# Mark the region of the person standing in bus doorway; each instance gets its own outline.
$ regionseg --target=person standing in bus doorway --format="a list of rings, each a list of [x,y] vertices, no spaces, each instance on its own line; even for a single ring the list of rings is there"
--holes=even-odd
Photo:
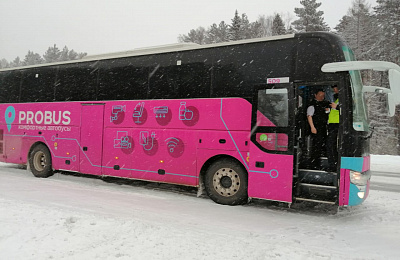
[[[326,150],[327,128],[328,119],[328,115],[330,108],[330,102],[325,100],[325,93],[323,89],[318,89],[315,94],[313,99],[307,109],[307,120],[310,127],[311,132],[310,137],[311,137],[310,158],[311,168],[316,169],[320,169],[320,157],[325,155]]]
[[[338,158],[337,144],[339,125],[340,106],[339,103],[339,91],[337,85],[333,85],[332,88],[334,93],[333,97],[335,101],[330,105],[331,107],[328,120],[328,127],[327,150],[327,155],[329,167],[328,170],[334,172],[337,170]]]

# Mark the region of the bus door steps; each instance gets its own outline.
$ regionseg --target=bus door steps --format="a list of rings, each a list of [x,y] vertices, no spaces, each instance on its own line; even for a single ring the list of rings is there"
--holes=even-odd
[[[297,176],[298,178],[298,183],[314,184],[318,185],[335,186],[336,186],[337,182],[337,173],[333,172],[329,172],[320,170],[300,169],[299,168]]]
[[[327,157],[320,157],[320,166],[325,169],[329,168],[327,167],[329,166]]]
[[[337,187],[335,186],[323,185],[316,184],[302,183],[298,183],[297,186],[296,199],[301,200],[301,199],[322,201],[323,202],[331,202],[335,203],[337,198]]]
[[[310,199],[298,197],[293,198],[297,201],[306,201],[311,202],[322,203],[329,204],[333,205],[337,203],[333,201],[318,200],[312,199]]]

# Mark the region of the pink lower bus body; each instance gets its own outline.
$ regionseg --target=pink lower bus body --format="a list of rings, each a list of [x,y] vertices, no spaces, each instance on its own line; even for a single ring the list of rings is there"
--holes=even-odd
[[[29,152],[33,145],[39,142],[45,144],[51,153],[53,169],[78,172],[86,174],[112,176],[192,186],[199,186],[200,175],[210,162],[222,156],[233,158],[242,164],[248,173],[248,197],[292,203],[293,155],[267,153],[262,151],[250,141],[252,105],[242,98],[222,99],[159,100],[132,101],[80,102],[13,104],[1,104],[0,131],[0,161],[21,164],[27,164]],[[263,162],[263,168],[256,167],[256,162]],[[346,201],[342,201],[340,205],[346,205]],[[342,178],[343,182],[347,182],[347,178]]]

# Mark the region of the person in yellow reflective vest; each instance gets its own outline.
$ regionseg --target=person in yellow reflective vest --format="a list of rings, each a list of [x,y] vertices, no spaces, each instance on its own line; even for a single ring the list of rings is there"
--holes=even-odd
[[[333,98],[334,96],[334,102],[330,105],[331,107],[328,120],[328,126],[327,149],[327,155],[329,167],[328,170],[335,172],[337,171],[338,157],[337,145],[338,139],[339,122],[340,112],[339,95],[339,91],[337,85],[333,85],[332,88],[334,93]]]

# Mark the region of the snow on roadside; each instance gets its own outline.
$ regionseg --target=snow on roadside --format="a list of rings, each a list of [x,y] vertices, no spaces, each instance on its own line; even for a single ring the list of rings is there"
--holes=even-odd
[[[63,208],[45,203],[41,205],[10,200],[0,199],[0,208],[7,210],[1,214],[2,231],[0,233],[0,259],[269,259],[273,258],[300,259],[395,259],[400,253],[397,246],[400,235],[399,205],[400,195],[384,192],[372,191],[371,200],[359,207],[341,210],[336,216],[312,210],[300,211],[260,207],[225,207],[214,205],[207,209],[223,208],[215,213],[215,222],[211,219],[208,227],[205,220],[186,221],[177,218],[173,221],[160,217],[159,221],[133,217],[112,217],[95,212],[91,213],[72,208]],[[224,211],[242,213],[237,215],[246,217],[240,227],[220,212]],[[196,200],[205,201],[193,197],[194,207],[204,207],[204,203],[196,204]],[[232,226],[228,228],[220,224],[232,222]],[[177,200],[184,195],[176,194]],[[252,229],[257,224],[259,231]],[[265,216],[257,216],[260,212]],[[182,212],[182,219],[186,215]],[[249,231],[244,230],[249,226]]]
[[[253,203],[249,205],[233,207],[218,205],[206,198],[196,198],[195,193],[180,193],[149,188],[145,185],[131,186],[106,183],[101,180],[57,174],[49,179],[35,178],[25,171],[2,164],[0,170],[0,259],[272,259],[396,259],[400,254],[398,246],[400,238],[400,193],[371,190],[369,197],[361,206],[341,209],[335,216],[324,211],[323,207],[290,209],[280,208],[263,202]],[[391,163],[398,163],[398,157],[372,156],[372,165],[379,164],[380,171],[387,172],[394,168]]]
[[[382,155],[371,155],[371,170],[374,171],[388,172],[399,173],[400,175],[400,156]]]
[[[0,259],[7,259],[159,259],[267,259],[283,256],[292,258],[312,256],[323,257],[329,257],[330,253],[319,252],[318,247],[302,248],[302,241],[290,237],[292,232],[298,232],[297,227],[284,228],[281,233],[268,233],[264,235],[251,232],[236,231],[234,225],[230,231],[223,228],[210,230],[194,223],[190,225],[180,224],[178,219],[175,223],[162,222],[149,222],[143,219],[111,217],[85,213],[51,207],[29,204],[17,204],[12,201],[0,200],[0,208],[7,208],[7,214],[2,215],[2,221],[7,227],[0,237]],[[291,243],[289,247],[283,245]]]

